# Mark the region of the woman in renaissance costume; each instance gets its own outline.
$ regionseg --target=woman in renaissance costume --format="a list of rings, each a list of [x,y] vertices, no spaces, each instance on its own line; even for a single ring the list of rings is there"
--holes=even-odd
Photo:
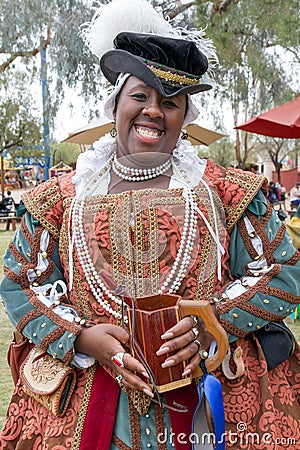
[[[1,284],[1,295],[9,317],[24,342],[40,352],[23,362],[0,438],[0,449],[81,449],[191,449],[226,448],[239,449],[284,449],[293,438],[293,448],[300,448],[299,371],[299,348],[282,322],[299,303],[300,277],[299,252],[294,248],[282,222],[266,199],[267,179],[236,169],[226,169],[198,156],[182,129],[199,115],[191,97],[212,87],[206,75],[213,50],[209,41],[194,34],[178,34],[142,0],[128,2],[115,0],[98,11],[84,35],[90,47],[99,57],[102,73],[114,87],[105,104],[105,115],[116,122],[112,131],[79,157],[76,172],[48,180],[23,196],[25,211],[21,224],[5,255],[5,274]],[[207,428],[197,428],[196,412],[201,403],[201,378],[196,378],[184,386],[159,394],[147,362],[133,354],[125,300],[166,294],[197,302],[204,300],[227,335],[229,347],[223,362],[212,373],[222,387],[222,399],[202,408],[200,415],[208,419]],[[189,377],[214,351],[214,341],[197,315],[188,315],[163,332],[161,345],[154,349],[153,359],[161,358],[161,369],[167,371],[183,363],[182,378]],[[104,23],[112,28],[122,4],[147,14],[146,30],[116,33],[113,49],[102,53]],[[41,393],[41,383],[47,384],[56,362],[72,370],[71,382],[63,386],[63,408],[51,408]],[[221,442],[204,441],[204,433],[214,434],[223,417],[217,415],[224,402],[225,433]],[[145,347],[150,347],[155,335],[144,335]]]

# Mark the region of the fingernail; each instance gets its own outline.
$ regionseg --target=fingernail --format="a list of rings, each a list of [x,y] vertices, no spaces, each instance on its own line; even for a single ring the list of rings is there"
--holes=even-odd
[[[144,393],[152,398],[154,397],[154,395],[149,389],[145,388],[143,390]]]
[[[182,374],[182,377],[184,377],[190,374],[191,373],[191,369],[189,369],[185,370]]]
[[[148,376],[147,372],[143,372],[145,371],[141,372],[141,374],[145,377],[149,378],[149,374]]]
[[[169,339],[173,337],[174,336],[173,332],[168,332],[164,333],[162,336],[161,334],[161,339]]]
[[[158,356],[168,353],[170,351],[169,347],[163,347],[165,348],[160,348],[156,353],[157,357]]]
[[[174,360],[167,360],[169,361],[164,361],[166,362],[162,363],[161,367],[162,365],[162,368],[164,368],[172,366],[175,362]]]

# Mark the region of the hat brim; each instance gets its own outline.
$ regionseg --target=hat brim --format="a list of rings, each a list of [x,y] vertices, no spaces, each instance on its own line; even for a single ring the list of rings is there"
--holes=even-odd
[[[143,60],[143,59],[128,52],[123,50],[110,50],[103,55],[100,62],[101,69],[104,75],[111,84],[115,85],[118,77],[122,73],[128,73],[137,77],[161,94],[166,97],[171,97],[175,95],[186,94],[193,94],[211,89],[211,85],[199,82],[201,83],[180,87],[172,86],[160,80],[152,71]]]

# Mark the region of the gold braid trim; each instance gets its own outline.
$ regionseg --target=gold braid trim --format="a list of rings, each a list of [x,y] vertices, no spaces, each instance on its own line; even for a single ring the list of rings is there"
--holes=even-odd
[[[157,68],[151,65],[152,66],[148,66],[155,75],[160,78],[170,82],[176,83],[182,85],[186,85],[186,86],[199,84],[199,79],[191,78],[188,77],[184,75],[180,75],[172,72]]]
[[[240,172],[231,168],[226,171],[226,180],[233,184],[240,186],[243,190],[244,194],[238,204],[233,207],[230,205],[225,205],[224,207],[226,214],[228,218],[227,225],[228,232],[230,233],[235,225],[239,220],[245,210],[251,202],[260,189],[267,183],[267,179],[263,176],[252,176],[252,174],[248,176],[246,172]]]
[[[59,239],[59,226],[56,226],[51,220],[51,215],[48,216],[46,213],[60,202],[61,198],[61,194],[57,185],[53,180],[48,180],[49,188],[35,194],[35,190],[29,193],[25,193],[22,197],[22,199],[27,210],[41,225],[53,235],[55,239]]]

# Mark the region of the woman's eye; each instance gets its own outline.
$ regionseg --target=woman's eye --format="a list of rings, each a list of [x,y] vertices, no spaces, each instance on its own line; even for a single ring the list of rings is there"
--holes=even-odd
[[[165,106],[178,108],[178,105],[174,102],[170,100],[165,100],[163,103]]]
[[[145,100],[147,98],[145,94],[141,93],[134,93],[136,94],[132,94],[131,97],[139,100]]]

